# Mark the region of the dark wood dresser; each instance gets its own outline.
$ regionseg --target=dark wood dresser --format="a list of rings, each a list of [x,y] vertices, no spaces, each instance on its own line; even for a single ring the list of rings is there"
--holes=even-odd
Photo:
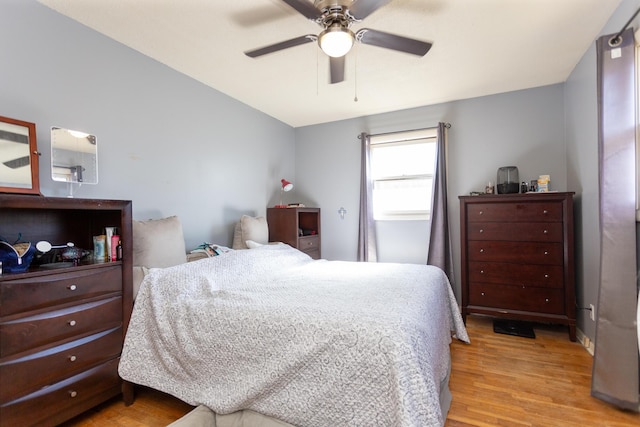
[[[90,257],[80,261],[79,265],[60,268],[42,268],[33,264],[26,272],[0,275],[0,426],[51,426],[59,424],[122,392],[122,383],[117,370],[124,337],[132,309],[132,206],[130,201],[97,200],[11,195],[0,195],[0,235],[9,240],[14,239],[21,233],[23,241],[35,242],[43,240],[56,244],[72,242],[79,248],[93,250],[93,236],[103,234],[106,226],[117,226],[122,242],[123,252],[122,261],[97,262]]]
[[[321,251],[320,246],[321,242],[320,225],[320,208],[294,208],[267,208],[267,219],[269,230],[269,242],[283,242],[306,253],[313,258],[318,260],[321,256]]]
[[[468,314],[481,314],[511,319],[563,324],[568,326],[570,339],[576,340],[573,198],[573,192],[539,193],[468,196],[460,196],[461,232],[461,263],[462,313],[464,320]]]

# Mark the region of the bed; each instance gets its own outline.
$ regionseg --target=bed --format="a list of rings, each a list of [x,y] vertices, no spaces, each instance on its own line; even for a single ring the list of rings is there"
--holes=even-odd
[[[122,379],[168,393],[188,403],[221,415],[243,413],[262,416],[279,424],[306,427],[348,426],[443,426],[451,399],[448,386],[450,367],[449,347],[452,337],[469,342],[454,295],[445,274],[438,268],[426,265],[367,263],[315,260],[288,245],[280,244],[230,252],[222,255],[168,268],[151,268],[142,282],[127,333],[119,369]]]

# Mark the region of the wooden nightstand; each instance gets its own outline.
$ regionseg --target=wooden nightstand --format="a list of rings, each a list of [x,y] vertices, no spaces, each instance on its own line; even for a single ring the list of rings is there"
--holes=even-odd
[[[308,208],[267,208],[267,220],[269,228],[269,241],[274,242],[279,241],[285,243],[306,253],[311,257],[318,260],[321,256],[320,246],[321,242],[320,225],[320,208]]]

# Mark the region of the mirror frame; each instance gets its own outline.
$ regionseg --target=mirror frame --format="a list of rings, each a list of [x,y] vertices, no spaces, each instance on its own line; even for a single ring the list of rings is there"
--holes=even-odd
[[[39,153],[37,149],[36,134],[36,130],[35,123],[27,122],[6,117],[0,116],[0,122],[2,122],[24,127],[28,129],[30,166],[31,182],[31,188],[4,186],[0,186],[0,193],[36,194],[40,196],[39,173]]]

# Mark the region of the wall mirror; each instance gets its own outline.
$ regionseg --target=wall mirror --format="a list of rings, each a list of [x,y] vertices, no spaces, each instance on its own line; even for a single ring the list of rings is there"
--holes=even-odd
[[[0,192],[30,194],[40,194],[39,185],[39,168],[38,163],[39,155],[37,148],[35,124],[0,116]]]
[[[51,127],[51,153],[52,179],[55,181],[80,184],[97,184],[98,180],[97,159],[97,141],[96,136],[82,132],[56,127]]]

